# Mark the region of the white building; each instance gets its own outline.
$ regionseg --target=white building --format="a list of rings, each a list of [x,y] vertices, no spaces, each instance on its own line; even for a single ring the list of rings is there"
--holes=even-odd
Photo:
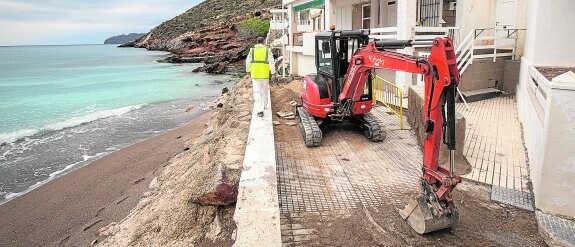
[[[449,36],[455,41],[460,59],[460,71],[471,70],[469,78],[462,77],[470,82],[463,84],[462,91],[470,91],[499,86],[498,82],[503,81],[504,60],[517,59],[521,54],[522,38],[525,21],[525,0],[312,0],[284,0],[283,5],[288,10],[289,26],[289,43],[286,49],[290,58],[290,73],[302,76],[316,71],[314,60],[314,38],[315,32],[329,29],[330,25],[335,25],[337,30],[370,29],[374,39],[429,40],[441,36]],[[409,86],[419,83],[417,77],[402,72],[378,71],[379,75],[401,86],[406,93]],[[403,49],[403,53],[425,55],[429,53],[429,47],[422,46]],[[470,66],[474,63],[484,63],[479,66]]]

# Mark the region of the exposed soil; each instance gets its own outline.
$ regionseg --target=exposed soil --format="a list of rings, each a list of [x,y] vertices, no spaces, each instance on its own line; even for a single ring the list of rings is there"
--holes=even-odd
[[[506,207],[489,201],[490,189],[482,185],[464,183],[458,187],[454,195],[460,216],[459,225],[452,229],[447,229],[421,236],[411,229],[398,214],[399,209],[391,205],[384,205],[377,207],[367,207],[351,210],[351,215],[339,215],[332,219],[322,221],[319,216],[309,216],[308,223],[305,227],[316,229],[319,237],[313,245],[322,246],[456,246],[547,246],[539,234],[534,213],[510,207]],[[406,203],[414,192],[403,195],[401,201]]]
[[[417,187],[405,188],[396,201],[374,207],[368,206],[356,209],[347,209],[346,213],[331,211],[324,211],[320,214],[308,213],[299,214],[305,219],[292,220],[288,218],[283,224],[301,224],[301,228],[314,230],[314,237],[309,241],[301,242],[303,246],[456,246],[547,246],[539,234],[534,213],[490,201],[490,187],[465,181],[457,187],[454,193],[455,203],[460,215],[459,225],[452,229],[448,229],[422,236],[413,231],[398,214],[399,207],[407,204],[410,198],[419,192]],[[280,111],[294,111],[289,102],[293,100],[299,101],[301,86],[301,81],[293,81],[287,84],[272,86],[271,91],[273,105],[272,109],[274,113]],[[283,142],[302,140],[297,126],[284,126],[284,120],[274,115],[274,119],[283,123],[274,128],[275,140]],[[353,131],[347,131],[346,135],[354,136]],[[309,157],[313,159],[322,157]]]
[[[549,80],[551,80],[556,77],[560,75],[570,71],[575,72],[575,67],[536,67],[537,70],[544,76]]]
[[[224,206],[203,206],[193,202],[213,190],[214,176],[218,176],[220,170],[225,171],[225,179],[238,186],[251,116],[252,100],[251,84],[249,79],[244,79],[236,84],[233,90],[223,96],[215,105],[223,104],[213,114],[199,137],[187,143],[190,148],[173,158],[162,174],[151,182],[148,190],[138,204],[122,222],[108,231],[112,234],[102,245],[107,246],[231,246],[236,238],[232,235],[236,227],[233,218],[235,204]]]
[[[274,128],[274,134],[278,139],[278,137],[283,140],[292,140],[295,138],[301,139],[299,130],[298,126],[285,126],[285,123],[290,122],[297,123],[296,119],[292,120],[288,120],[280,118],[276,113],[279,112],[293,112],[295,115],[295,107],[290,105],[289,102],[294,101],[301,105],[301,100],[300,93],[302,85],[301,81],[293,81],[287,84],[275,85],[270,86],[271,90],[272,110],[273,115],[272,120],[275,121],[279,121],[283,127],[278,127]]]

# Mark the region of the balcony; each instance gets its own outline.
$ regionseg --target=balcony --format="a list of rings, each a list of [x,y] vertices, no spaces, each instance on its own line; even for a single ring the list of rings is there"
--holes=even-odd
[[[287,29],[289,25],[289,20],[287,16],[287,10],[285,9],[273,9],[269,12],[272,13],[272,18],[270,21],[270,29],[273,30],[278,30]]]
[[[280,20],[271,20],[270,23],[270,29],[273,30],[278,30],[287,29],[288,25],[288,24],[287,20],[283,20],[279,19]]]
[[[296,31],[299,32],[303,33],[304,32],[309,32],[313,31],[310,22],[310,20],[298,20],[296,24]]]

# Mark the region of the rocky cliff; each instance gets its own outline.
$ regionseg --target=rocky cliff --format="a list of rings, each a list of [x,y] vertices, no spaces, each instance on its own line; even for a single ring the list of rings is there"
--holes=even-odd
[[[129,34],[124,34],[116,36],[111,37],[105,40],[104,43],[105,44],[122,44],[134,41],[139,39],[145,35],[147,34],[143,33],[131,33]]]
[[[206,0],[182,14],[155,27],[145,36],[135,42],[126,45],[153,50],[162,50],[171,52],[176,54],[163,61],[168,62],[184,62],[203,63],[207,65],[196,70],[212,73],[221,73],[225,72],[227,65],[245,59],[245,50],[255,43],[255,37],[242,35],[238,27],[241,22],[254,17],[265,19],[270,19],[269,9],[281,7],[281,0]]]

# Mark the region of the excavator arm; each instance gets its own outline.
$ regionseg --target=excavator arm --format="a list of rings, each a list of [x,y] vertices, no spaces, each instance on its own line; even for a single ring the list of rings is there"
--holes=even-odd
[[[461,77],[457,69],[453,44],[449,38],[437,38],[433,40],[431,54],[427,59],[385,50],[380,50],[377,42],[369,42],[366,47],[357,50],[351,60],[344,82],[343,89],[338,98],[340,102],[357,102],[360,98],[367,81],[373,69],[386,69],[421,74],[425,77],[425,117],[425,138],[423,142],[424,152],[422,174],[420,181],[422,193],[409,203],[405,209],[400,210],[400,214],[416,232],[422,234],[454,226],[458,220],[458,214],[452,201],[452,192],[456,185],[461,182],[461,178],[454,174],[455,126],[455,93]],[[450,152],[450,169],[438,166],[438,161],[441,141],[446,144]],[[410,46],[412,41],[394,41],[393,46]]]

